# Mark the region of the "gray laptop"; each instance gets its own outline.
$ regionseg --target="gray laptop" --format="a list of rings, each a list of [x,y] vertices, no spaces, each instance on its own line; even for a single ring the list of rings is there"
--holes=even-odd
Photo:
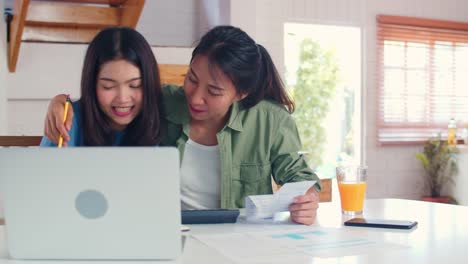
[[[0,148],[0,195],[4,205],[6,236],[10,256],[19,259],[99,259],[119,260],[156,259],[174,259],[181,255],[181,230],[179,171],[179,156],[176,148],[140,147],[81,148]]]

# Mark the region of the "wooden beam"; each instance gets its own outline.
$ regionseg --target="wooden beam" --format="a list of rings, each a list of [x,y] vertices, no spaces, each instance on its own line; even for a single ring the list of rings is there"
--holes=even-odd
[[[68,43],[89,43],[96,35],[102,28],[95,27],[93,28],[66,27],[54,26],[44,26],[26,25],[24,31],[22,40],[26,42],[45,42]]]
[[[0,136],[0,146],[3,147],[18,147],[39,146],[42,138],[42,136]]]
[[[101,27],[106,26],[118,26],[120,22],[120,12],[119,8],[84,5],[62,3],[44,2],[37,2],[33,1],[30,4],[28,13],[26,19],[27,25],[50,25],[73,26]]]
[[[145,0],[127,0],[122,4],[121,9],[121,16],[120,25],[132,28],[135,28],[137,24],[143,8],[145,3]]]
[[[13,10],[13,18],[10,25],[10,42],[8,47],[9,49],[8,53],[9,63],[8,62],[10,72],[15,72],[18,58],[20,49],[21,42],[25,21],[26,15],[27,17],[28,6],[31,2],[28,0],[15,0]]]
[[[162,84],[174,84],[182,86],[184,82],[186,74],[189,68],[189,66],[188,65],[166,64],[159,64],[159,68],[161,81]]]

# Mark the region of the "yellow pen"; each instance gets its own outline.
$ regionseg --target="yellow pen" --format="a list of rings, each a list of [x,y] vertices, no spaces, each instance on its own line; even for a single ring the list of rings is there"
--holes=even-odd
[[[68,94],[66,99],[63,120],[64,125],[65,124],[68,112],[69,106],[71,103],[70,97],[69,94]],[[58,141],[58,148],[61,148],[63,144],[63,138],[61,134]]]

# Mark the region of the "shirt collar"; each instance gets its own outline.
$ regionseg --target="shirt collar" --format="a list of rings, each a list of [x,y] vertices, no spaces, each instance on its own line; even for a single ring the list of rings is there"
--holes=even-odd
[[[241,121],[240,114],[241,110],[241,106],[239,102],[235,102],[231,107],[230,116],[227,122],[226,127],[228,127],[232,129],[241,132],[239,131],[243,131],[243,127]]]

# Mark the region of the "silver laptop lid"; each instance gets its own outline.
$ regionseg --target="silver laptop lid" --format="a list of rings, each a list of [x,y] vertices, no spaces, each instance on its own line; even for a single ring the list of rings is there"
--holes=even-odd
[[[82,148],[0,148],[0,194],[3,200],[8,248],[12,257],[22,259],[174,259],[181,254],[180,214],[179,159],[178,151],[174,148],[142,147]]]

